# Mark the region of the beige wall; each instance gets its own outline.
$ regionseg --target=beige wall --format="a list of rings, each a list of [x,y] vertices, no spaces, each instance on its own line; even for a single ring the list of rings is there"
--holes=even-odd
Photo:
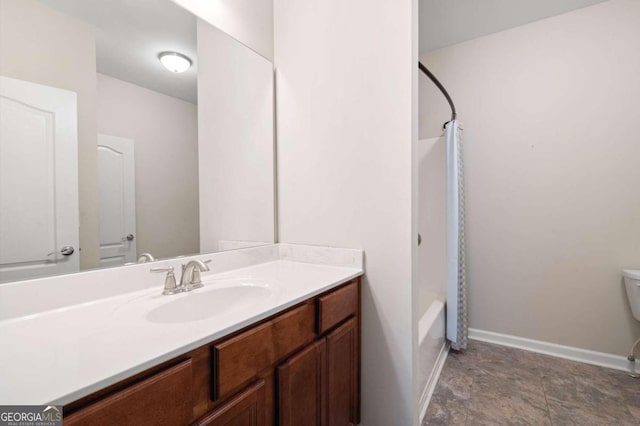
[[[372,2],[367,0],[275,0],[275,55],[277,98],[277,129],[278,217],[280,242],[301,243],[363,248],[366,256],[366,275],[363,286],[362,359],[362,425],[416,425],[417,397],[413,389],[414,345],[417,340],[413,304],[412,285],[416,228],[412,185],[414,181],[413,146],[417,132],[414,101],[417,96],[417,32],[417,1]]]
[[[99,258],[98,247],[97,170],[96,99],[96,67],[95,42],[93,29],[82,22],[61,14],[33,0],[0,0],[0,75],[33,82],[76,92],[78,97],[78,147],[80,226],[80,263],[81,269],[97,267]]]
[[[137,253],[149,252],[158,257],[168,257],[199,252],[198,157],[197,105],[175,98],[102,74],[98,74],[97,111],[99,133],[134,139],[135,154]]]
[[[611,1],[436,51],[422,58],[453,95],[464,129],[467,193],[467,232],[471,327],[626,356],[634,339],[640,335],[640,325],[632,318],[624,292],[621,269],[640,267],[640,143],[637,126],[640,114],[640,2],[632,0]],[[421,137],[436,136],[448,115],[446,104],[423,78],[421,106]]]
[[[222,248],[218,242],[222,240],[264,242],[273,243],[275,237],[273,111],[273,68],[270,62],[220,30],[199,19],[198,24],[198,48],[199,76],[198,85],[199,113],[200,210],[200,242],[202,252],[216,251]]]

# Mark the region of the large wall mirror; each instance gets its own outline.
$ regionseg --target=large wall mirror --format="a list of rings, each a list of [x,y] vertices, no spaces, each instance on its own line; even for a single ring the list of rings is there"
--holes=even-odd
[[[274,208],[273,68],[271,62],[169,0],[0,0],[0,283],[129,264],[199,253],[232,249],[274,242]]]

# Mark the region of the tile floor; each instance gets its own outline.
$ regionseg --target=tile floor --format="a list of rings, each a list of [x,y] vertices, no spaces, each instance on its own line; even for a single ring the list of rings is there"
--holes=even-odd
[[[506,347],[471,340],[466,352],[450,352],[428,408],[423,425],[591,425],[640,425],[640,379],[632,379],[621,371],[612,370]]]

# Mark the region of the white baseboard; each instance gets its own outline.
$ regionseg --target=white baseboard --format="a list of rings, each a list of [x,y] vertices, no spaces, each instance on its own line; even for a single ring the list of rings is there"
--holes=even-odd
[[[419,404],[419,425],[423,422],[429,403],[434,391],[448,355],[450,346],[450,343],[445,338],[445,341],[441,348],[440,352],[437,358],[436,363],[421,396]]]
[[[600,352],[535,340],[504,334],[469,328],[469,338],[475,340],[521,349],[575,361],[618,370],[628,371],[633,368],[633,364],[626,357]]]

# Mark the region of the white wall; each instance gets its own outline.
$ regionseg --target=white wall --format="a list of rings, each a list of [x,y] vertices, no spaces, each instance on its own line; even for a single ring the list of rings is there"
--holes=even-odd
[[[138,253],[148,252],[162,258],[199,252],[198,159],[197,105],[175,98],[102,74],[97,75],[97,126],[100,133],[133,139],[135,148],[136,236]]]
[[[414,421],[417,404],[413,389],[413,344],[416,339],[412,305],[412,259],[415,243],[415,229],[412,200],[413,167],[412,144],[415,138],[413,115],[417,86],[413,84],[417,67],[417,3],[411,0],[388,2],[325,0],[275,0],[275,53],[277,100],[279,237],[281,242],[331,245],[365,249],[366,275],[363,286],[362,383],[362,425],[410,425]]]
[[[85,269],[99,266],[97,183],[97,167],[96,102],[96,64],[95,41],[93,28],[80,21],[62,14],[36,1],[30,0],[0,0],[0,75],[28,81],[75,92],[78,97],[78,157],[80,224],[80,267]]]
[[[640,153],[637,124],[640,120],[640,2],[632,0],[614,0],[436,51],[421,59],[440,78],[455,100],[464,130],[467,197],[468,278],[470,293],[470,326],[481,329],[626,356],[640,328],[631,315],[624,292],[621,269],[640,268],[640,168],[638,164]],[[427,84],[424,89],[422,137],[436,136],[449,113],[442,97]]]
[[[275,237],[273,111],[273,68],[270,62],[218,29],[198,19],[198,52],[199,68],[198,91],[199,106],[198,110],[200,194],[200,239],[201,251],[217,251],[221,240],[264,242],[274,242]]]
[[[269,60],[273,61],[273,0],[172,0],[176,3],[195,14],[195,15],[222,30]]]

